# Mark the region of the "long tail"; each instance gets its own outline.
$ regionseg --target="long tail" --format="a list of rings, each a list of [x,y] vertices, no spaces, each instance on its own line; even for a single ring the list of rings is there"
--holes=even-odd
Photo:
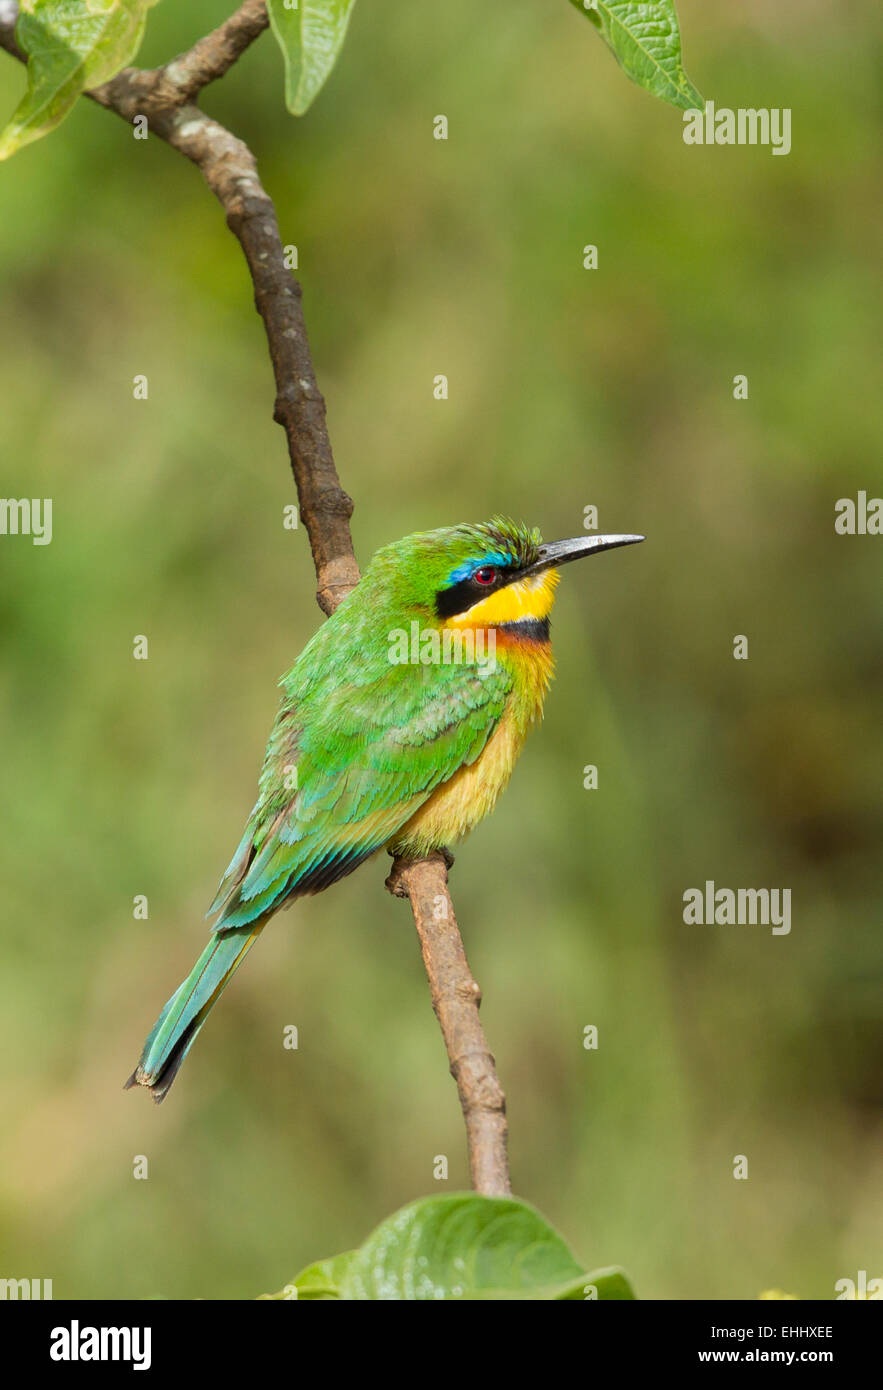
[[[192,970],[164,1007],[145,1044],[138,1066],[125,1085],[126,1090],[136,1084],[148,1087],[157,1105],[164,1099],[210,1010],[265,924],[266,917],[248,926],[214,935]]]

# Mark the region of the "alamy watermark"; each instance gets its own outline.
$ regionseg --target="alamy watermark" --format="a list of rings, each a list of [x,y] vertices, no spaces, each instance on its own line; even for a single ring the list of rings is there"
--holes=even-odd
[[[412,621],[409,630],[402,628],[392,629],[388,634],[388,658],[391,664],[434,665],[477,665],[481,676],[496,670],[496,628],[446,628],[441,630],[434,628],[422,629],[417,621]]]
[[[838,1280],[835,1284],[836,1301],[849,1300],[883,1301],[883,1278],[869,1278],[866,1270],[858,1270],[856,1279],[846,1277]]]
[[[44,546],[50,544],[52,539],[52,498],[26,499],[0,498],[0,536],[20,535],[31,536],[34,545]]]
[[[773,935],[785,935],[791,932],[791,889],[743,888],[736,889],[716,888],[714,880],[707,880],[703,888],[688,888],[683,895],[683,922],[689,925],[756,925],[771,926]]]
[[[791,108],[755,109],[716,108],[713,101],[707,101],[703,110],[692,108],[684,112],[683,140],[685,144],[702,145],[771,145],[773,155],[787,155],[791,149]]]
[[[78,1320],[72,1320],[67,1327],[59,1326],[52,1329],[49,1354],[52,1361],[130,1361],[134,1371],[150,1369],[152,1331],[151,1327],[111,1327],[81,1326]]]
[[[868,496],[867,490],[859,490],[856,499],[848,497],[837,499],[835,506],[835,516],[834,529],[836,534],[855,535],[883,535],[883,498]]]
[[[47,1301],[52,1299],[52,1279],[26,1278],[20,1279],[0,1278],[0,1300],[37,1300]]]

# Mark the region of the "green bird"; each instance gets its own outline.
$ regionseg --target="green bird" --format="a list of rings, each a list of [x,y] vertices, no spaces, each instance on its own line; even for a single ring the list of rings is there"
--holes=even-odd
[[[157,1104],[165,1097],[212,1006],[271,916],[296,898],[323,890],[384,848],[397,855],[418,858],[458,840],[495,807],[533,723],[539,720],[553,668],[548,628],[560,566],[575,559],[641,541],[640,535],[597,535],[544,544],[538,531],[497,517],[489,523],[460,525],[412,535],[378,550],[360,582],[316,633],[280,683],[283,693],[260,775],[258,798],[208,915],[217,914],[208,946],[162,1010],[127,1086],[147,1086]]]

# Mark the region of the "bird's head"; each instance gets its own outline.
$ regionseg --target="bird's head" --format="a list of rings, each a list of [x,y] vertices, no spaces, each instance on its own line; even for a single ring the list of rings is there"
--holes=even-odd
[[[574,560],[645,539],[638,535],[590,535],[544,544],[538,530],[498,517],[487,523],[467,524],[412,535],[379,551],[371,568],[380,568],[399,608],[419,612],[425,621],[448,627],[529,626],[548,623],[561,566]]]

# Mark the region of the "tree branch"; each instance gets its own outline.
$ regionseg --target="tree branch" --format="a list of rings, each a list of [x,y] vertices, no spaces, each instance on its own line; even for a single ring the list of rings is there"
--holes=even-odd
[[[327,615],[360,580],[348,524],[354,506],[339,482],[327,431],[324,401],[316,381],[302,309],[302,288],[287,268],[274,205],[262,185],[254,156],[245,144],[194,104],[189,97],[228,69],[267,25],[264,0],[247,0],[225,24],[167,65],[155,70],[128,68],[86,95],[130,124],[139,116],[146,118],[149,130],[196,164],[225,211],[228,225],[240,241],[254,285],[256,307],[264,323],[277,389],[274,418],[284,427],[303,521],[309,537],[318,584],[317,602]],[[0,46],[21,60],[8,13],[0,9]]]
[[[317,602],[329,615],[360,580],[348,522],[354,505],[340,484],[327,431],[325,403],[317,384],[303,315],[301,286],[287,267],[274,204],[261,182],[255,158],[246,144],[196,106],[195,98],[205,86],[223,76],[269,24],[264,0],[246,0],[227,21],[169,64],[154,70],[129,68],[85,95],[131,124],[139,116],[146,117],[149,130],[195,164],[225,211],[227,223],[241,245],[253,283],[256,308],[264,324],[276,385],[275,419],[285,430],[301,515],[309,537],[318,586]],[[479,1193],[498,1195],[510,1192],[506,1151],[505,1101],[478,1016],[481,993],[470,973],[447,885],[447,865],[441,854],[422,861],[395,861],[387,885],[394,894],[410,898],[432,995],[464,1113],[473,1185]],[[14,36],[15,6],[0,0],[0,47],[23,61]]]
[[[224,76],[246,49],[270,25],[265,0],[245,0],[238,10],[216,30],[196,43],[192,48],[161,70],[166,81],[179,102],[191,102],[204,87]]]
[[[434,1009],[441,1028],[466,1125],[471,1177],[475,1190],[486,1195],[508,1195],[511,1191],[508,1168],[505,1099],[479,1018],[481,991],[471,974],[447,885],[448,859],[438,853],[418,862],[396,859],[386,885],[395,896],[409,897],[421,946]]]

